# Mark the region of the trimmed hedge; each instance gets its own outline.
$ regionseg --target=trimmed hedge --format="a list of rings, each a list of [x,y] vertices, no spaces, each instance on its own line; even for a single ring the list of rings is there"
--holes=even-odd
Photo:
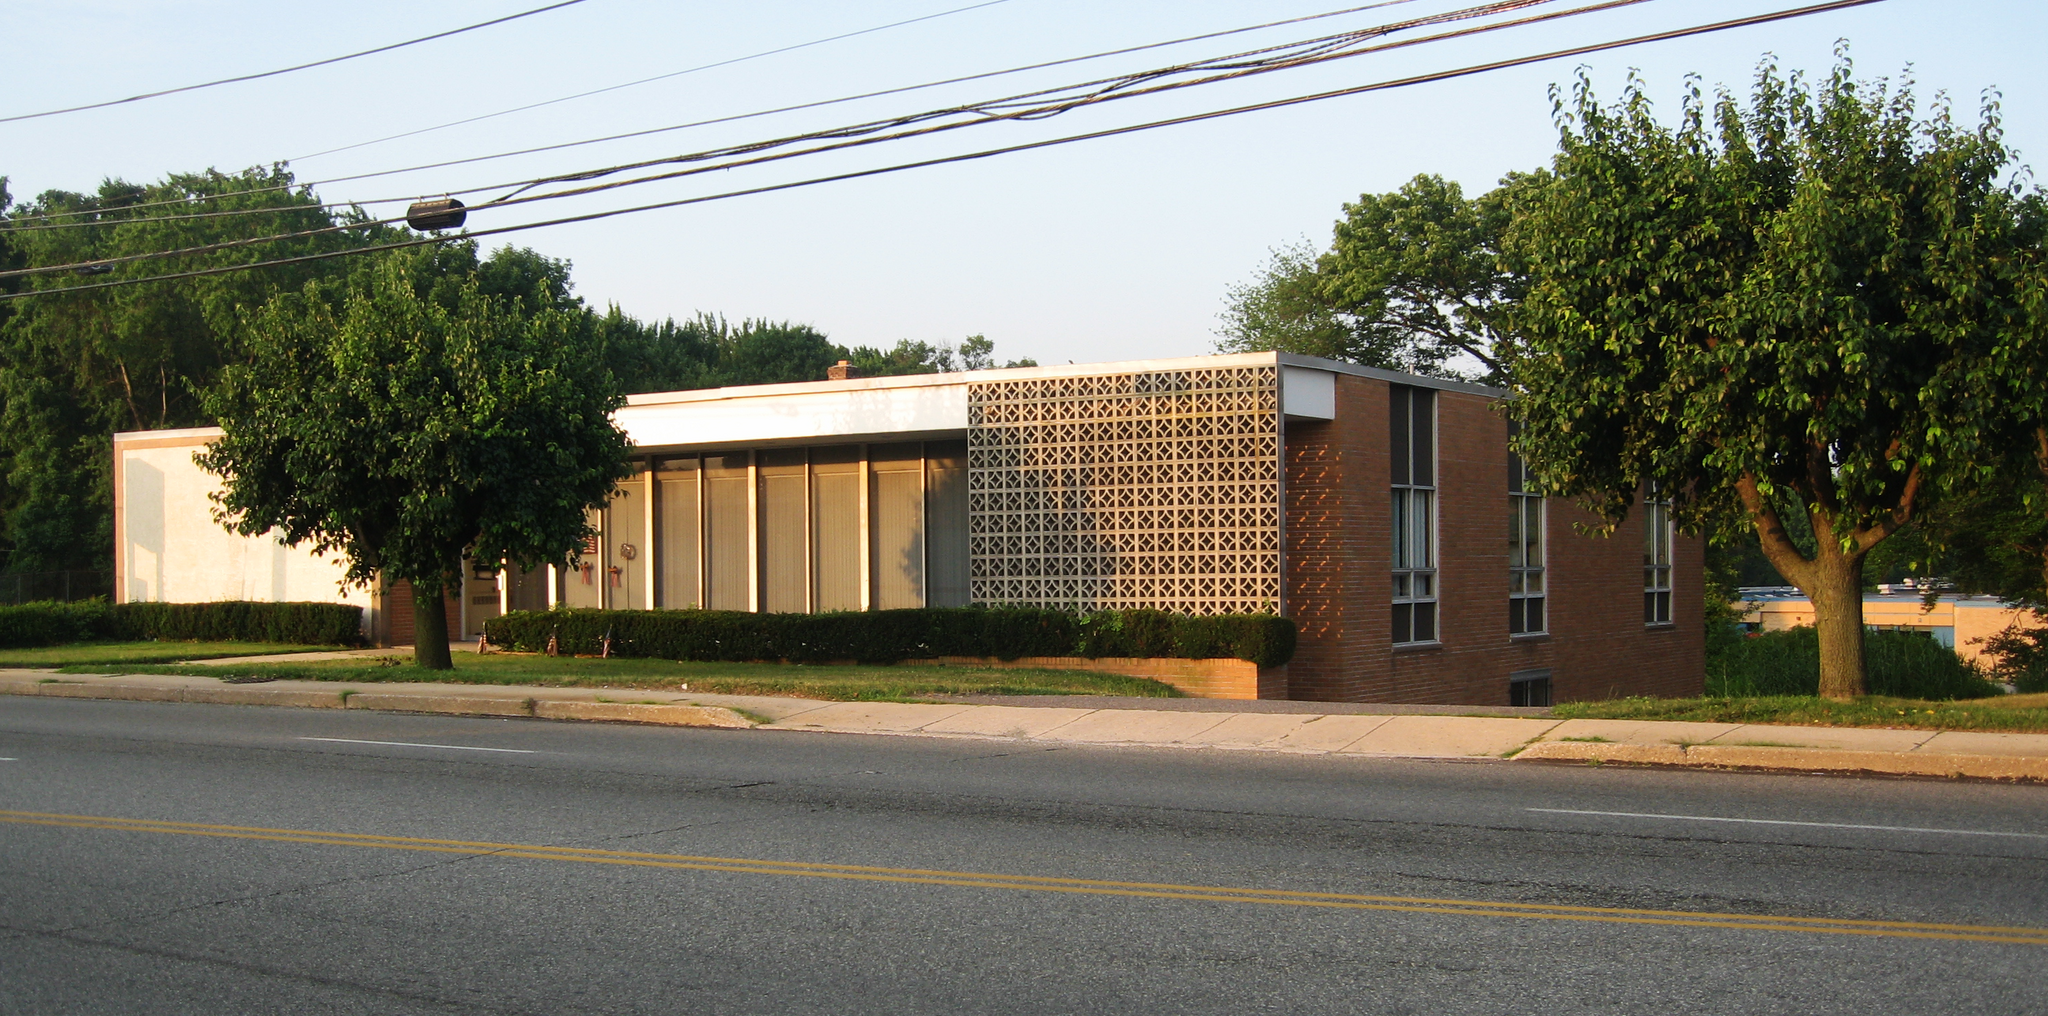
[[[289,602],[134,603],[110,604],[100,600],[72,603],[46,602],[0,607],[0,648],[24,648],[95,640],[250,641],[313,645],[352,645],[361,643],[362,608],[349,604]]]
[[[1153,610],[1108,611],[1087,615],[1037,608],[925,608],[812,614],[742,612],[687,609],[649,611],[574,609],[512,613],[486,622],[485,633],[493,644],[520,651],[543,651],[552,634],[561,653],[596,654],[609,632],[612,655],[692,661],[785,661],[814,664],[848,659],[871,664],[950,656],[1012,658],[1040,656],[1065,657],[1241,658],[1266,667],[1287,662],[1295,652],[1296,630],[1292,621],[1271,615],[1184,616]]]
[[[1865,634],[1866,689],[1869,694],[1938,701],[1992,697],[2003,693],[2002,689],[1986,680],[1978,668],[1924,633],[1874,630]],[[1707,666],[1706,694],[1718,697],[1813,696],[1819,692],[1820,654],[1817,629],[1809,625],[1754,635],[1710,651]]]
[[[11,606],[0,606],[0,648],[28,648],[110,638],[113,621],[109,604],[97,600],[72,603],[54,602],[34,602]]]
[[[362,607],[339,603],[222,601],[206,603],[125,603],[112,606],[115,617],[115,638],[175,641],[252,641],[307,645],[354,645],[362,642]]]

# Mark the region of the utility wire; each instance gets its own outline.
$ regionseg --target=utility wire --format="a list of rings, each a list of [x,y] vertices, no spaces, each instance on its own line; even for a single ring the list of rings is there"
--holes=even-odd
[[[1476,33],[1640,3],[1648,0],[1609,0],[1605,3],[1373,47],[1343,51],[1339,43],[1353,43],[1416,25],[1466,19],[1544,3],[1552,0],[1501,0],[1495,3],[1408,21],[1129,75],[1013,97],[822,132],[529,181],[505,197],[473,206],[473,210],[570,197],[719,170],[736,168],[1001,121],[1043,119],[1087,105],[1150,94]],[[117,264],[202,253],[404,222],[404,215],[271,235],[242,238],[177,249],[0,272],[0,279],[77,270],[103,270]],[[731,161],[620,181],[521,197],[523,191],[545,183],[586,180],[653,165],[723,159]],[[1106,83],[1125,84],[1154,80],[1187,70],[1225,68],[1229,72],[1135,90],[1094,87]],[[960,112],[974,114],[973,119],[888,133],[878,131]],[[1012,99],[1081,90],[1095,90],[1047,104],[1019,107]],[[740,156],[811,140],[856,139],[750,158]],[[1282,59],[1240,63],[1241,57],[1279,51],[1301,51]],[[450,193],[465,194],[515,185],[507,184]]]
[[[223,85],[260,79],[355,59],[469,32],[577,4],[585,0],[562,0],[546,6],[447,31],[344,55],[269,71],[244,75],[140,94],[122,99],[112,100],[29,114],[0,117],[0,124],[107,107]]]
[[[975,160],[1171,126],[1452,79],[1619,48],[1753,26],[1880,3],[1884,0],[1834,0],[1824,3],[1491,62],[1386,81],[992,149],[694,197],[444,236],[437,236],[251,263],[0,295],[2,301],[207,276],[391,250],[439,244],[818,185]]]
[[[737,121],[986,79],[1189,43],[1415,2],[1411,0],[1381,0],[1365,5],[1027,65],[822,100],[618,134],[433,163],[232,192],[236,195],[262,194],[420,171],[596,144]],[[68,216],[101,214],[214,200],[222,195],[203,195],[105,208],[22,216],[1,227],[0,232],[97,226],[102,222],[59,223],[50,225],[19,225]],[[150,222],[271,213],[311,208],[335,209],[418,200],[419,194],[400,197],[217,211],[149,217]],[[493,190],[516,184],[502,184],[477,190]]]
[[[772,140],[556,175],[535,180],[448,193],[467,194],[516,186],[519,190],[477,208],[521,202],[515,195],[542,184],[587,180],[652,166],[730,158],[807,141],[866,137],[862,141],[816,147],[766,159],[749,159],[678,173],[658,174],[602,187],[550,193],[563,196],[828,151],[1001,121],[1046,119],[1083,106],[1290,69],[1639,4],[1649,0],[1611,0],[1580,7],[1374,46],[1357,45],[1407,28],[1479,18],[1548,3],[1556,0],[1497,0],[1493,3],[1414,20],[1358,30],[1199,61],[942,109]],[[962,121],[888,134],[878,132],[949,116],[966,116]],[[1216,71],[1208,76],[1138,88],[1144,83],[1201,71]],[[1247,62],[1245,58],[1278,52],[1290,54]],[[1064,93],[1080,93],[1060,99],[1046,98]],[[1039,100],[1037,105],[1025,105],[1026,99]]]
[[[976,4],[918,17],[702,65],[664,74],[462,119],[296,157],[289,161],[300,161],[360,148],[595,95],[770,56],[1006,3],[1010,0],[985,0]]]
[[[1617,0],[1370,47],[1344,48],[1416,24],[1461,20],[1546,3],[1552,0],[1500,0],[1491,4],[1373,28],[1364,29],[1187,64],[1034,93],[1027,96],[1092,89],[1074,97],[1020,108],[1006,99],[857,125],[852,127],[525,182],[507,196],[470,207],[471,211],[563,198],[914,137],[1007,120],[1044,119],[1085,106],[1308,65],[1638,4],[1649,0]],[[404,215],[263,236],[240,238],[196,246],[0,272],[0,279],[81,270],[103,270],[117,264],[198,254],[404,222]],[[586,180],[653,165],[718,160],[727,161],[611,182],[522,197],[523,191],[544,183]],[[1106,81],[1124,84],[1151,81],[1190,69],[1220,69],[1225,73],[1133,90],[1093,87]],[[955,113],[973,114],[970,119],[885,133],[881,131]],[[811,140],[834,140],[828,144],[764,155],[752,154]],[[1240,57],[1279,51],[1293,54],[1282,58],[1243,63]],[[509,185],[451,192],[465,194]]]

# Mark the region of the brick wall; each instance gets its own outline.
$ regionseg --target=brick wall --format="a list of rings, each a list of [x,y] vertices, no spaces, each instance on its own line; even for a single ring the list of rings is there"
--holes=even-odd
[[[1291,699],[1506,705],[1511,671],[1549,668],[1556,702],[1634,694],[1697,695],[1703,683],[1702,544],[1682,536],[1674,548],[1674,626],[1646,630],[1642,622],[1641,516],[1636,512],[1610,538],[1578,536],[1572,524],[1590,520],[1567,501],[1552,500],[1547,507],[1549,634],[1509,638],[1506,423],[1482,395],[1438,392],[1439,645],[1395,649],[1391,644],[1390,518],[1387,381],[1339,375],[1335,420],[1289,423],[1286,435],[1287,612],[1300,625],[1302,644],[1289,670]]]
[[[376,640],[387,646],[407,646],[415,644],[415,635],[412,587],[408,580],[394,580],[383,590],[380,603],[384,613],[384,630]],[[459,639],[461,605],[456,595],[443,595],[444,616],[451,639]]]

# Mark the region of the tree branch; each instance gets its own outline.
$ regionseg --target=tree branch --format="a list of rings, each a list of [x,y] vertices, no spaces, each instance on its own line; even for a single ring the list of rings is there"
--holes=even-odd
[[[1858,552],[1866,552],[1884,539],[1889,537],[1912,520],[1917,496],[1922,482],[1921,465],[1915,462],[1909,469],[1896,506],[1886,517],[1873,526],[1859,531],[1853,534],[1854,543]]]
[[[1813,577],[1813,562],[1804,556],[1790,538],[1775,507],[1761,491],[1755,474],[1747,473],[1736,480],[1735,488],[1758,534],[1761,547],[1767,558],[1780,573],[1804,589],[1809,588]]]

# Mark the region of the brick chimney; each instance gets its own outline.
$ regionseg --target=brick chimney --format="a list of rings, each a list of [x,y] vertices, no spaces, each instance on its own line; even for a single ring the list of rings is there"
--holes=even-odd
[[[841,360],[835,365],[828,367],[827,380],[841,381],[860,377],[859,369],[850,364],[849,360]]]

